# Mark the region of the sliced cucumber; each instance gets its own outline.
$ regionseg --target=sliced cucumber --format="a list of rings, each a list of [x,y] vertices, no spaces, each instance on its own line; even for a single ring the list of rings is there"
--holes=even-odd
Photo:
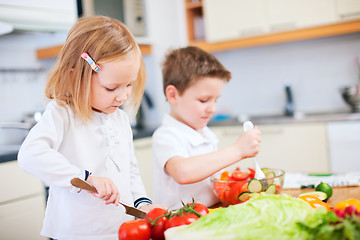
[[[265,191],[265,193],[270,194],[275,194],[276,192],[276,185],[274,184],[270,184]]]
[[[261,169],[265,175],[269,170],[269,168],[261,168]]]
[[[238,197],[239,201],[242,202],[247,201],[250,197],[251,192],[247,191],[246,192],[242,192]]]
[[[265,174],[265,175],[267,179],[269,185],[270,185],[274,183],[275,173],[276,172],[270,171]]]
[[[263,186],[262,185],[261,181],[257,179],[253,178],[255,179],[250,180],[249,185],[248,183],[248,188],[249,192],[254,193],[256,193],[262,191]]]

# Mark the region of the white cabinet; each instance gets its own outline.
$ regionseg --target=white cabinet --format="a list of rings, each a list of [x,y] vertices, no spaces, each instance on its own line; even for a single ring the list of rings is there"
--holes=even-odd
[[[60,1],[52,0],[34,0],[30,1],[22,0],[14,0],[10,1],[6,0],[0,0],[0,20],[10,24],[16,29],[22,30],[39,31],[68,31],[77,19],[77,9],[75,0],[64,0]]]
[[[258,126],[261,132],[262,141],[257,159],[261,167],[275,168],[279,168],[289,172],[325,173],[329,171],[329,167],[326,130],[325,123],[320,123],[300,124],[286,124],[260,125]],[[242,126],[234,126],[232,127],[214,127],[212,128],[219,138],[219,149],[234,143],[237,138],[243,133]],[[235,164],[241,167],[253,167],[253,163],[251,159],[247,159]]]
[[[140,172],[145,188],[149,198],[152,199],[152,146],[151,137],[148,137],[144,138],[134,139],[134,147],[135,155],[137,159]]]
[[[265,17],[265,10],[264,0],[227,0],[223,1],[215,0],[204,0],[203,5],[206,41],[210,42],[223,41],[225,40],[263,34],[266,32],[265,25],[266,18]]]
[[[23,239],[32,240],[47,239],[44,237],[40,236],[45,210],[45,199],[44,186],[41,181],[19,169],[17,161],[9,161],[11,162],[0,163],[0,188],[1,192],[0,197],[0,233],[1,239]]]
[[[315,1],[311,0],[266,0],[267,10],[267,19],[269,30],[270,32],[292,30],[298,28],[303,28],[327,24],[331,24],[339,20],[336,11],[336,7],[335,0],[319,0]]]
[[[343,1],[341,0],[319,0],[315,1],[311,0],[226,0],[222,1],[216,0],[203,0],[203,10],[206,42],[216,42],[249,37],[253,36],[299,29],[336,23],[340,21],[336,1]],[[342,3],[342,9],[348,9],[350,4]],[[352,5],[356,5],[354,2]]]
[[[330,163],[331,171],[337,173],[342,173],[352,171],[360,171],[360,121],[346,121],[341,122],[331,122],[327,124],[328,139],[330,158]]]
[[[360,1],[358,0],[336,0],[337,6],[337,11],[340,19],[343,20],[348,20],[359,19],[360,17]]]

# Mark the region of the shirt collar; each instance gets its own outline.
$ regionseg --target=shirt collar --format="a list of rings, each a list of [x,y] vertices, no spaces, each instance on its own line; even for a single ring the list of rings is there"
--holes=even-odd
[[[177,120],[168,114],[165,114],[162,124],[166,126],[171,126],[175,128],[178,133],[179,134],[183,135],[193,146],[197,146],[206,143],[218,144],[218,139],[214,133],[206,126],[203,128],[197,131],[185,124]]]

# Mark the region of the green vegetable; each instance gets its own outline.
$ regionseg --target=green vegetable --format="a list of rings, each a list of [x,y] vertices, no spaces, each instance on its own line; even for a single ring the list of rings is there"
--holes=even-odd
[[[276,192],[276,185],[274,184],[270,184],[272,185],[269,185],[267,189],[264,191],[268,194],[275,194]]]
[[[249,192],[256,193],[261,191],[263,186],[262,187],[262,182],[261,184],[260,180],[253,178],[255,179],[250,180],[249,185],[248,183],[248,188]]]
[[[230,206],[226,208],[222,208],[205,216],[203,216],[193,223],[184,227],[170,229],[165,232],[166,240],[188,240],[215,239],[222,240],[231,239],[254,240],[260,239],[263,240],[270,239],[291,240],[295,239],[300,240],[310,239],[310,233],[306,230],[298,225],[297,222],[302,222],[305,224],[310,224],[315,214],[320,217],[326,213],[325,209],[314,210],[309,204],[302,200],[285,195],[270,195],[263,193],[261,194],[251,194],[251,199],[243,203]],[[322,221],[317,218],[317,222]]]

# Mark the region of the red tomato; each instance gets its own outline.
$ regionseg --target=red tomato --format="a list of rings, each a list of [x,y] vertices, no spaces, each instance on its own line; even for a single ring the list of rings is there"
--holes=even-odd
[[[228,197],[227,199],[230,204],[235,204],[240,203],[238,197],[243,191],[243,185],[248,182],[236,182],[236,183],[232,185],[230,189],[227,197]]]
[[[171,217],[170,218],[166,223],[165,228],[166,229],[178,226],[191,224],[192,222],[196,221],[199,217],[192,213],[187,213],[185,212],[181,215],[175,215]]]
[[[203,216],[207,215],[209,212],[208,208],[203,204],[194,202],[192,203],[187,204],[182,208],[186,211],[189,208],[194,210],[195,211],[199,214]]]
[[[165,216],[167,212],[167,210],[160,208],[155,208],[151,210],[146,214],[145,219],[149,221],[151,224],[151,239],[154,240],[161,240],[165,239],[164,234],[165,229],[165,225],[167,221],[167,217]]]
[[[255,176],[255,170],[251,168],[248,168],[249,172],[250,170],[250,176],[249,174],[250,179],[253,179]]]
[[[151,228],[150,224],[147,220],[143,219],[136,219],[138,220],[133,220],[122,223],[118,231],[118,234],[119,240],[149,240],[151,235]]]
[[[236,170],[232,172],[231,175],[231,176],[234,180],[239,181],[246,180],[250,175],[249,173],[240,171],[241,170]]]

